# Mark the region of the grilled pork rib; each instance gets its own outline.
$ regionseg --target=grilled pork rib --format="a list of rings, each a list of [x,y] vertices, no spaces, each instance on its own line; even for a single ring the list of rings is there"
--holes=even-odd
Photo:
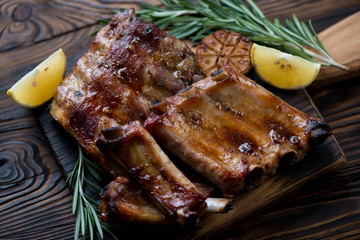
[[[218,208],[219,200],[213,201],[178,170],[156,143],[150,133],[171,152],[179,157],[190,166],[217,186],[225,196],[233,196],[243,189],[247,183],[273,175],[281,161],[297,161],[303,158],[312,144],[323,142],[330,133],[328,126],[321,120],[311,117],[291,107],[256,84],[242,76],[237,76],[230,68],[225,67],[226,72],[193,84],[201,73],[195,56],[183,42],[168,35],[152,24],[142,22],[137,19],[133,9],[115,14],[107,26],[101,29],[95,38],[90,48],[78,61],[70,73],[57,88],[50,113],[80,144],[87,151],[103,170],[115,179],[103,193],[101,207],[103,220],[116,219],[149,224],[178,223],[182,225],[191,225],[196,223],[208,204],[210,210]],[[202,188],[209,193],[216,189],[206,185]],[[128,173],[138,182],[133,182],[126,177]],[[144,123],[149,132],[140,125]]]
[[[132,177],[137,181],[159,209],[166,215],[172,218],[181,225],[186,226],[196,225],[200,217],[206,209],[206,196],[200,192],[192,182],[186,178],[183,174],[171,161],[164,153],[149,133],[144,129],[139,121],[135,121],[124,125],[120,128],[111,128],[102,131],[102,134],[96,142],[96,144],[102,152],[128,170]]]
[[[108,184],[103,190],[101,194],[101,201],[100,208],[102,221],[120,221],[148,225],[174,225],[175,223],[172,219],[162,213],[153,203],[148,197],[140,186],[134,181],[122,176],[120,176]],[[225,213],[232,209],[233,201],[235,200],[228,198],[214,198],[208,197],[206,200],[207,207],[206,212]]]
[[[159,209],[155,207],[151,200],[150,200],[143,190],[136,182],[125,177],[119,176],[114,181],[110,182],[102,192],[101,197],[101,203],[99,207],[101,211],[101,220],[104,221],[115,221],[113,220],[149,225],[172,225],[175,223],[163,214]]]
[[[90,49],[80,58],[70,73],[57,88],[50,113],[81,145],[103,169],[107,173],[115,178],[122,173],[121,167],[102,154],[95,145],[95,141],[99,135],[100,130],[112,127],[118,127],[131,121],[138,120],[143,122],[149,114],[149,108],[152,102],[162,99],[173,94],[192,83],[194,75],[200,74],[195,55],[183,42],[167,34],[154,25],[142,22],[136,18],[134,9],[115,14],[110,23],[99,31],[91,45]]]
[[[237,75],[229,67],[225,67],[223,72],[215,77],[209,77],[194,84],[186,90],[166,99],[152,108],[154,112],[149,116],[144,125],[148,130],[162,145],[211,181],[227,196],[237,195],[244,187],[248,181],[252,181],[256,178],[265,179],[275,174],[280,162],[285,161],[296,162],[304,158],[313,143],[319,143],[327,138],[330,134],[330,129],[322,120],[310,117],[304,113],[292,107],[257,84],[243,76]]]

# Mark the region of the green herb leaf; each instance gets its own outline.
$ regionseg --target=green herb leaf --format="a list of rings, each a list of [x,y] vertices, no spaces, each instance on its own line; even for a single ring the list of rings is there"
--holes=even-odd
[[[309,27],[298,19],[293,13],[292,17],[293,21],[285,20],[286,26],[281,25],[280,21],[277,19],[273,22],[267,19],[258,6],[251,0],[219,0],[215,1],[209,0],[160,0],[164,6],[160,7],[147,4],[142,4],[143,9],[136,12],[137,16],[145,20],[159,25],[162,29],[169,30],[169,33],[179,38],[187,38],[194,41],[210,34],[219,29],[223,29],[231,31],[237,31],[255,42],[272,47],[280,48],[292,54],[307,58],[325,65],[332,65],[346,70],[347,67],[335,62],[321,43],[316,34],[309,20]],[[193,20],[187,24],[185,18]]]
[[[112,229],[110,224],[106,224],[106,229],[104,229],[104,225],[100,222],[99,209],[99,203],[90,197],[84,192],[85,186],[89,186],[97,192],[100,192],[101,188],[96,184],[88,180],[85,176],[85,172],[89,173],[97,180],[101,181],[101,169],[94,163],[90,160],[85,157],[82,153],[81,147],[79,145],[79,155],[77,161],[73,170],[68,177],[66,181],[68,185],[73,186],[74,191],[73,192],[72,210],[76,217],[74,237],[75,240],[79,240],[80,232],[83,237],[88,234],[90,235],[90,239],[94,239],[94,231],[98,231],[97,232],[102,240],[104,236],[103,233],[103,229],[108,232],[111,236],[115,236]]]

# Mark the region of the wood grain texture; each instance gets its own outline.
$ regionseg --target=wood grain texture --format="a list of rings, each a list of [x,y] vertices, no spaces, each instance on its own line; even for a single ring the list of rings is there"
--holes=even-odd
[[[88,48],[92,38],[91,33],[100,27],[97,24],[89,27],[70,32],[51,39],[27,46],[0,53],[0,59],[7,59],[0,62],[1,79],[0,84],[0,122],[0,233],[0,239],[72,239],[74,234],[75,216],[71,213],[72,195],[65,182],[66,177],[63,168],[58,162],[45,138],[37,120],[34,115],[38,109],[33,111],[19,106],[12,101],[6,94],[6,90],[18,79],[29,71],[54,51],[61,46],[67,55],[69,73],[77,58]],[[77,155],[77,151],[72,152]]]
[[[117,1],[113,0],[101,1],[92,0],[88,1],[74,0],[75,1],[55,0],[48,1],[42,0],[15,0],[11,1],[3,1],[0,6],[0,52],[24,45],[29,45],[52,38],[73,31],[96,24],[99,19],[109,19],[113,14],[112,9],[127,8],[134,7],[139,9],[139,2],[145,2],[153,4],[159,4],[159,0],[135,1]],[[258,0],[256,2],[263,11],[267,17],[271,19],[278,18],[282,21],[286,18],[291,18],[290,13],[295,13],[300,20],[312,19],[315,29],[319,32],[329,26],[341,20],[345,16],[360,10],[360,5],[357,0],[352,0],[342,1],[340,9],[338,0],[297,1],[295,0],[290,1],[288,0],[274,1]],[[328,16],[331,12],[331,18]]]
[[[0,69],[1,74],[0,89],[0,177],[0,239],[52,239],[56,236],[67,238],[71,238],[75,219],[71,212],[71,194],[65,183],[63,176],[55,159],[31,110],[23,108],[15,104],[5,93],[6,90],[12,83],[14,75],[21,71],[14,67],[8,69],[7,64],[1,60]],[[53,233],[57,235],[50,235]]]
[[[334,67],[322,67],[320,72],[314,83],[309,87],[314,88],[319,88],[326,85],[350,79],[360,75],[360,11],[355,13],[323,31],[318,35],[323,44],[335,60],[349,68],[347,71]]]
[[[293,0],[280,0],[276,1],[260,0],[255,1],[260,8],[268,18],[272,20],[278,18],[282,23],[286,18],[290,19],[292,18],[291,14],[295,13],[299,20],[304,21],[312,20],[314,27],[317,32],[320,32],[343,19],[347,16],[352,14],[360,10],[360,6],[359,1],[355,0],[349,0],[340,2],[336,0],[305,0],[301,1]]]
[[[71,212],[72,195],[66,184],[61,169],[54,156],[32,111],[16,105],[6,94],[6,90],[19,78],[40,62],[54,50],[54,44],[52,47],[40,41],[39,45],[33,45],[28,48],[21,48],[14,52],[5,51],[0,54],[0,139],[0,239],[71,239],[73,234],[75,218]],[[73,39],[77,39],[75,33]],[[3,35],[0,40],[3,42]]]
[[[73,229],[75,220],[71,212],[71,194],[64,181],[63,177],[45,140],[42,133],[38,127],[30,127],[30,125],[37,125],[35,120],[25,119],[27,123],[32,123],[16,130],[12,129],[11,123],[7,126],[10,131],[6,131],[2,130],[0,134],[0,150],[1,154],[0,161],[0,239],[23,239],[52,238],[49,234],[49,229],[60,236],[68,236]]]
[[[0,52],[21,46],[28,45],[47,40],[66,33],[97,24],[99,19],[109,19],[113,14],[112,10],[117,9],[134,7],[139,9],[138,1],[98,1],[94,0],[84,1],[79,0],[75,1],[57,0],[45,1],[47,0],[14,0],[12,1],[3,1],[0,7],[1,12],[0,17],[0,31],[1,35],[0,48]],[[157,1],[152,1],[156,3]]]
[[[88,35],[97,28],[97,19],[87,16],[78,23],[75,18],[55,18],[45,12],[52,8],[53,13],[67,6],[68,11],[97,14],[102,11],[107,12],[104,17],[110,16],[111,8],[108,4],[120,4],[119,1],[43,1],[37,0],[29,1],[7,0],[0,3],[0,84],[0,239],[73,239],[74,217],[71,213],[71,195],[64,182],[64,177],[34,115],[36,112],[17,106],[4,93],[18,79],[59,47],[63,47],[69,57],[67,66],[72,66],[77,58],[86,50],[91,40]],[[224,234],[215,239],[306,239],[310,238],[349,239],[360,239],[360,229],[359,199],[360,191],[360,114],[359,79],[355,79],[316,90],[310,90],[310,94],[322,114],[332,127],[335,135],[346,155],[347,163],[340,172],[325,176],[312,182],[292,198],[285,200],[260,214],[253,216],[234,225]],[[321,31],[360,9],[358,0],[337,1],[333,0],[300,1],[290,0],[271,1],[255,0],[269,18],[279,17],[282,21],[294,11],[301,20],[312,19],[317,31]],[[120,231],[122,239],[136,239],[131,233],[135,232],[141,234],[138,228],[123,227]],[[148,236],[164,236],[160,229],[140,229]],[[29,6],[33,7],[30,16],[24,13],[29,12]],[[65,168],[67,172],[71,167],[70,163]],[[35,10],[38,15],[43,17],[34,16]],[[61,15],[67,16],[63,10]],[[20,3],[26,4],[18,7]]]
[[[2,116],[6,116],[6,111],[10,114],[16,114],[15,108],[27,114],[28,118],[32,119],[34,113],[47,111],[43,108],[32,111],[21,107],[13,103],[6,95],[6,90],[11,87],[13,83],[10,79],[19,78],[28,72],[53,52],[60,47],[62,47],[67,57],[67,74],[70,72],[72,67],[80,56],[87,50],[92,40],[91,33],[98,29],[100,25],[95,25],[87,28],[83,28],[75,32],[70,32],[49,40],[41,42],[31,46],[25,46],[21,48],[17,48],[13,50],[0,53],[0,57],[9,60],[5,62],[0,62],[0,69],[2,72],[2,78],[5,80],[1,82],[4,86],[0,88],[0,99],[4,98],[5,105],[4,109],[0,109],[0,113],[3,112]],[[8,121],[13,119],[21,123],[18,119],[21,115],[17,114],[12,117],[7,119]],[[66,173],[70,172],[74,165],[73,160],[70,165],[65,169]],[[73,140],[65,143],[70,145],[77,146]],[[77,150],[72,153],[76,157],[71,159],[77,159]],[[51,119],[48,120],[57,126],[57,123]],[[17,66],[27,66],[19,70]],[[64,131],[62,134],[67,136]],[[5,81],[6,78],[9,81]],[[68,154],[66,151],[64,154]]]

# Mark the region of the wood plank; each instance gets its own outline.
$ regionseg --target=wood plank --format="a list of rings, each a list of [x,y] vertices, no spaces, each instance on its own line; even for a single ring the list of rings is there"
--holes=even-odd
[[[343,173],[342,177],[349,181],[354,181],[360,183],[357,172],[360,168],[360,160],[359,162],[360,150],[359,146],[360,138],[360,98],[359,94],[360,84],[360,77],[347,81],[347,85],[343,83],[337,83],[322,89],[311,91],[310,93],[315,102],[320,107],[320,111],[325,115],[323,115],[333,129],[334,134],[339,141],[339,143],[346,154],[348,161],[341,173]]]
[[[30,45],[36,43],[47,40],[66,33],[97,24],[99,19],[109,19],[113,14],[112,9],[128,8],[132,7],[139,8],[138,1],[118,2],[120,1],[100,1],[94,0],[84,1],[78,0],[68,1],[64,0],[54,1],[49,1],[35,0],[33,1],[6,1],[1,4],[0,32],[1,32],[0,47],[0,52],[22,46]],[[156,3],[158,1],[147,1]]]
[[[360,10],[360,6],[358,0],[352,0],[342,1],[340,6],[339,1],[335,0],[306,0],[302,1],[294,0],[278,0],[276,1],[260,0],[255,1],[260,8],[268,18],[272,20],[277,18],[283,23],[286,18],[290,19],[292,18],[291,14],[295,13],[299,20],[304,21],[312,20],[314,27],[317,32],[321,32],[330,26],[338,22],[344,18],[344,16],[348,16]]]
[[[0,134],[0,150],[1,154],[0,161],[0,239],[36,239],[45,238],[50,239],[57,235],[65,238],[69,238],[73,231],[75,219],[71,212],[71,203],[72,197],[52,153],[49,149],[43,134],[39,128],[29,127],[16,130],[12,130],[10,125],[7,132],[3,130]]]
[[[0,55],[1,59],[6,59],[6,61],[0,61],[0,69],[2,70],[1,77],[1,86],[0,91],[5,93],[7,89],[11,87],[15,82],[45,59],[52,53],[62,47],[67,57],[67,73],[71,72],[71,67],[79,56],[81,56],[88,47],[92,39],[91,34],[101,26],[95,25],[88,28],[84,28],[77,31],[62,35],[47,41],[40,42],[36,44],[15,49],[12,51],[1,52]],[[21,68],[17,67],[21,65]]]
[[[75,218],[71,212],[72,195],[65,182],[61,169],[54,156],[32,111],[15,104],[6,94],[6,90],[18,79],[41,61],[38,57],[46,56],[53,50],[43,42],[41,48],[37,49],[36,45],[16,51],[0,53],[0,58],[5,60],[0,61],[0,149],[1,154],[0,161],[0,239],[69,239],[73,238]]]
[[[98,27],[94,26],[88,28],[84,28],[76,32],[71,32],[45,42],[41,42],[31,46],[24,47],[8,52],[0,53],[9,60],[0,67],[3,71],[4,76],[8,77],[7,84],[4,86],[11,86],[11,82],[14,81],[15,66],[14,62],[22,66],[30,65],[30,69],[38,63],[40,56],[42,58],[48,55],[59,47],[63,47],[68,57],[68,72],[69,72],[76,59],[86,50],[89,45],[91,40],[90,33]],[[72,141],[68,141],[69,137],[65,134],[61,134],[53,129],[53,133],[49,134],[49,139],[56,139],[56,135],[59,139],[51,144],[54,149],[64,168],[67,172],[71,171],[76,159],[77,153],[74,149],[63,144],[67,144],[73,147],[75,146]],[[289,92],[277,92],[284,98],[288,96],[294,96],[287,99],[289,103],[296,106],[312,115],[317,115],[317,113],[309,101],[299,101],[299,98],[306,99],[306,92],[300,91],[288,93]],[[132,226],[124,226],[124,231],[120,233],[123,235],[132,235],[136,229]],[[252,214],[259,210],[250,209],[246,214]],[[340,165],[342,164],[343,158],[329,158],[331,159],[339,160]],[[156,229],[152,231],[159,234],[160,231],[165,231],[162,229]],[[274,198],[268,207],[278,201]],[[225,227],[216,232],[219,233],[228,228]],[[295,193],[287,190],[286,195]],[[58,131],[64,132],[58,125],[57,127]],[[66,141],[61,140],[60,135],[62,135]],[[52,119],[52,123],[48,123],[49,125],[56,124]],[[63,148],[56,150],[56,145]],[[21,69],[24,73],[29,70]],[[34,49],[41,49],[41,51],[34,51]],[[43,125],[43,119],[40,119],[40,120]],[[334,164],[336,168],[340,166]],[[203,232],[199,234],[203,237]],[[285,196],[277,195],[282,198]],[[241,218],[236,220],[240,222]],[[182,234],[178,232],[179,236]],[[5,90],[7,88],[1,88]]]
[[[338,239],[342,237],[351,236],[351,232],[355,230],[360,226],[360,222],[353,222],[354,218],[358,218],[360,214],[359,198],[349,199],[341,199],[334,201],[323,201],[323,202],[306,206],[293,206],[293,207],[270,212],[258,216],[241,224],[230,233],[225,236],[232,239],[266,239],[270,238],[275,239],[316,239],[321,238]]]
[[[138,2],[144,2],[140,0],[132,1],[106,1],[94,0],[86,1],[76,0],[70,1],[60,0],[55,2],[51,2],[38,0],[28,1],[23,0],[21,1],[6,1],[1,5],[0,24],[0,30],[1,34],[0,43],[0,52],[23,46],[34,44],[63,34],[96,24],[99,19],[109,19],[113,14],[112,9],[129,8],[131,7],[140,8]],[[327,0],[305,1],[299,2],[295,0],[268,1],[264,0],[255,1],[269,19],[279,18],[282,22],[287,18],[291,18],[291,13],[295,13],[300,20],[312,19],[315,29],[319,32],[327,27],[341,20],[345,16],[360,10],[360,7],[357,0],[349,0],[342,2],[341,8],[339,9],[337,0]],[[147,0],[145,2],[153,4],[158,4],[159,0]]]
[[[16,49],[16,51],[8,51],[0,55],[2,59],[7,59],[0,62],[2,71],[0,85],[1,97],[6,98],[4,94],[7,88],[21,76],[29,70],[39,62],[39,58],[45,57],[58,48],[63,42],[66,47],[65,52],[72,52],[68,55],[74,54],[74,57],[69,59],[69,66],[72,66],[76,58],[75,53],[80,54],[86,48],[81,44],[89,44],[88,39],[84,36],[96,28],[95,26],[90,28],[79,29],[77,34],[73,33],[65,33],[58,38],[54,38],[54,43],[52,39],[49,46],[48,41],[38,42],[32,46],[28,46]],[[27,131],[22,132],[22,129],[27,128],[35,128],[36,122],[24,123],[32,119],[32,111],[16,106],[10,101],[1,101],[0,104],[5,103],[6,107],[1,109],[0,133],[9,134],[5,126],[11,122],[11,127],[14,127],[25,135],[27,134]],[[54,203],[49,201],[48,209],[46,214],[48,219],[51,223],[49,228],[40,229],[40,226],[36,225],[35,230],[37,238],[71,239],[73,232],[73,217],[70,221],[70,226],[65,219],[60,221],[59,225],[55,225],[51,216],[52,204],[59,206]],[[3,235],[1,231],[1,238],[7,239],[13,236],[19,239],[35,239],[29,236],[32,231],[31,224],[40,219],[46,221],[39,215],[28,222],[19,218],[12,223],[18,224],[20,230],[16,231],[7,225],[7,229],[12,235]],[[355,143],[351,140],[357,140],[353,134],[351,135],[351,130],[357,130],[344,125],[345,123],[340,123],[338,128],[334,129],[338,135],[336,136],[350,142],[343,144],[343,148],[352,145],[354,146],[350,147],[355,149]],[[354,228],[357,224],[352,222],[349,218],[348,222],[344,221],[344,226],[340,223],[334,223],[339,226],[338,236],[349,236],[358,234]],[[287,227],[286,223],[287,216],[291,216],[292,208],[287,211],[280,211],[285,213],[285,215],[279,216],[275,219],[283,218],[283,222],[273,226],[279,226]],[[306,211],[315,210],[310,208],[299,209],[298,215],[293,216],[298,219],[303,219],[302,212]],[[45,171],[46,173],[41,173],[29,178],[34,178],[42,174],[41,181],[47,181],[49,172]],[[312,231],[317,231],[321,233],[321,227],[317,229],[316,223],[314,223],[315,226],[303,228],[303,230]],[[332,194],[332,198],[342,197],[341,186],[338,191]],[[348,155],[354,162],[358,161],[358,152],[352,155]],[[350,167],[346,169],[349,174],[355,174],[357,171]],[[317,218],[323,213],[320,211],[316,211],[311,217]],[[29,198],[34,194],[39,194],[37,191],[41,192],[41,190],[35,190],[33,194],[24,195],[24,198]],[[71,208],[66,202],[64,211],[68,214]],[[9,200],[10,201],[18,201],[21,196],[20,194]],[[257,226],[253,221],[249,221],[255,225],[245,224],[245,226],[250,226],[252,230]],[[346,190],[353,190],[355,194],[357,187],[348,186]],[[270,224],[274,221],[270,217],[263,223]],[[41,199],[39,195],[36,199],[45,204],[47,200]],[[323,182],[319,188],[319,191],[323,189],[327,182]],[[349,123],[356,123],[356,119],[348,119]],[[352,201],[343,201],[342,204],[352,204]],[[333,211],[334,215],[339,214],[343,214],[341,210],[337,212]],[[243,221],[234,228],[240,228],[244,223]],[[338,124],[340,120],[334,120],[334,124]],[[1,223],[8,221],[8,219],[2,219]],[[236,236],[241,236],[242,232],[239,231]],[[341,105],[345,109],[348,103]],[[18,184],[23,184],[22,180],[15,183]],[[325,187],[325,191],[331,191],[333,188],[327,189]],[[359,218],[357,215],[353,215],[354,219]],[[342,16],[343,13],[341,9],[339,16]],[[314,201],[314,198],[310,198],[309,202]],[[123,236],[131,237],[129,233]],[[24,66],[20,70],[17,66]],[[125,233],[128,226],[124,226]],[[351,117],[354,113],[348,112]],[[343,181],[352,181],[347,178]],[[66,34],[74,34],[71,37]],[[329,207],[337,205],[329,204]],[[17,116],[23,117],[18,120]],[[41,208],[38,203],[37,209]],[[59,216],[60,210],[55,217]],[[348,1],[343,4],[352,3]],[[17,204],[21,206],[22,201]],[[252,231],[259,231],[258,228]],[[357,199],[353,199],[355,204]],[[137,231],[134,227],[132,231]],[[287,237],[292,235],[283,235]],[[5,39],[1,38],[0,42]],[[336,177],[332,176],[336,181]],[[301,221],[303,225],[305,221]],[[331,103],[336,105],[336,102]],[[342,117],[339,114],[339,119]],[[353,136],[353,139],[348,137]],[[3,216],[2,211],[0,216]],[[52,228],[56,229],[53,232]],[[285,16],[286,11],[283,12]],[[0,200],[3,199],[1,195]],[[46,160],[52,160],[50,158]]]
[[[318,34],[320,39],[335,61],[336,61],[346,66],[350,69],[345,71],[335,67],[322,67],[320,72],[314,83],[311,86],[311,88],[319,88],[326,85],[350,79],[360,75],[360,11],[339,22]]]
[[[24,128],[36,125],[37,124],[30,120],[33,118],[33,111],[17,105],[6,95],[6,90],[12,86],[16,81],[37,65],[54,51],[61,47],[64,51],[67,57],[67,74],[70,72],[72,67],[80,56],[84,53],[89,46],[92,40],[91,33],[98,29],[100,25],[96,25],[81,29],[75,32],[71,32],[50,40],[19,48],[13,50],[0,53],[0,58],[9,60],[0,62],[0,70],[2,74],[0,85],[0,102],[4,107],[0,109],[0,113],[4,121],[0,123],[0,131],[8,129]],[[69,164],[64,163],[65,170],[68,174],[73,169],[74,161],[70,161],[72,162]],[[73,140],[65,143],[73,147],[77,145]],[[77,159],[77,150],[71,153],[72,159]],[[46,112],[46,105],[44,108],[33,110],[40,112]],[[57,124],[51,117],[49,120],[52,124],[57,125]],[[63,135],[68,139],[69,139],[65,132],[61,132],[59,136]],[[20,69],[16,68],[16,66],[27,66]],[[13,123],[10,127],[9,125],[12,119]],[[67,151],[63,154],[69,154]]]
[[[89,35],[100,26],[95,25],[88,28],[83,28],[78,31],[65,34],[47,41],[43,41],[35,44],[0,53],[0,58],[8,60],[0,62],[1,79],[0,84],[0,138],[0,150],[1,154],[0,161],[0,239],[72,239],[74,234],[75,216],[71,213],[72,201],[72,195],[65,181],[66,177],[51,150],[36,119],[32,110],[24,108],[14,103],[6,94],[6,90],[22,76],[53,52],[61,46],[67,52],[72,52],[68,58],[68,64],[73,65],[75,61],[85,50],[89,45],[92,39]],[[25,66],[20,68],[17,66]],[[68,72],[72,69],[68,68]]]

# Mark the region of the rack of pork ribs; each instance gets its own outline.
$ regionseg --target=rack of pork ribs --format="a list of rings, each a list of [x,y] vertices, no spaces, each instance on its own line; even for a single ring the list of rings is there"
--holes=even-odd
[[[99,31],[88,50],[77,62],[70,73],[58,87],[51,106],[51,114],[78,142],[101,168],[114,179],[102,192],[100,209],[102,221],[125,221],[150,225],[167,224],[186,226],[195,226],[206,211],[225,212],[229,209],[233,198],[249,186],[258,185],[275,174],[279,165],[296,163],[305,157],[311,147],[324,141],[332,132],[323,120],[311,117],[289,105],[253,81],[242,75],[235,74],[231,67],[224,67],[209,77],[204,78],[194,54],[183,42],[167,34],[154,25],[140,21],[132,9],[117,13],[108,24]]]

